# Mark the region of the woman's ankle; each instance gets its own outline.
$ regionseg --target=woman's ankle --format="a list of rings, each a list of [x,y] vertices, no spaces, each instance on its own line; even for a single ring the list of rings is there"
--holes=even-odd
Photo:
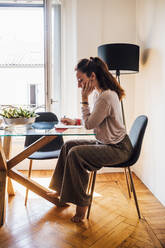
[[[84,217],[87,210],[88,206],[76,206],[76,215],[80,216],[84,215]]]
[[[71,218],[71,222],[72,221],[76,223],[78,223],[82,221],[85,217],[85,216],[88,206],[76,206],[76,214]]]

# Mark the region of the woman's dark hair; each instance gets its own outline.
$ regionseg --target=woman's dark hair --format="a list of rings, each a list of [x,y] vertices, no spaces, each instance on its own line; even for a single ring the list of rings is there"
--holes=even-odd
[[[75,70],[78,70],[85,74],[89,77],[91,76],[92,72],[94,72],[98,81],[99,85],[99,87],[103,90],[111,89],[111,90],[116,92],[119,98],[120,101],[125,95],[124,89],[122,88],[114,76],[109,72],[107,64],[98,57],[90,57],[90,59],[81,59],[78,63]]]

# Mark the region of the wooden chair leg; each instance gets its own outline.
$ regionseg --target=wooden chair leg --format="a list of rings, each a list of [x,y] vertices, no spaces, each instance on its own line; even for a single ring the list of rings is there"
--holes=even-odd
[[[138,203],[135,189],[133,180],[132,173],[129,167],[128,168],[129,175],[130,177],[131,185],[133,193],[135,203],[138,215],[139,219],[141,219],[141,216],[139,207]]]
[[[87,194],[90,194],[91,185],[93,177],[93,172],[90,172],[89,175],[89,180],[87,190]]]
[[[29,169],[28,174],[28,178],[32,177],[31,176],[32,166],[32,159],[30,159]],[[27,187],[26,189],[25,202],[25,207],[27,205],[28,193],[29,191]]]
[[[127,185],[128,192],[129,198],[131,198],[131,194],[129,182],[128,178],[127,169],[128,168],[124,168],[124,171]]]
[[[90,212],[92,203],[94,190],[96,178],[97,171],[93,171],[95,172],[91,172],[92,176],[92,182],[90,196],[91,197],[90,200],[90,205],[88,207],[87,215],[87,219],[89,219]]]

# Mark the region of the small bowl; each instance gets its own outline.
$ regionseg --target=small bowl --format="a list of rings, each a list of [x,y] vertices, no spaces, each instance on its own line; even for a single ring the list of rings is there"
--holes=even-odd
[[[7,118],[3,117],[5,124],[10,126],[11,125],[26,125],[31,124],[35,121],[36,117],[24,118],[25,117],[15,118]]]

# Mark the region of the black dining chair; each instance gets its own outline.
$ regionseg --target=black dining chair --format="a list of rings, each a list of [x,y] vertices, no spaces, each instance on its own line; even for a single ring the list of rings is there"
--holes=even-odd
[[[135,203],[139,219],[141,218],[140,210],[139,207],[136,194],[135,188],[132,175],[130,168],[132,166],[136,163],[140,155],[142,143],[148,120],[147,116],[143,115],[139,116],[138,116],[134,122],[131,128],[129,135],[133,148],[133,152],[129,160],[125,161],[124,162],[120,164],[116,164],[109,167],[122,168],[127,168],[129,173],[131,188],[132,189]],[[90,204],[88,208],[87,215],[87,219],[89,219],[90,212],[92,203],[94,190],[96,178],[97,171],[92,171],[91,173],[90,171],[89,183],[88,192],[90,195]]]
[[[61,148],[64,143],[63,138],[62,136],[58,136],[52,141],[47,144],[41,148],[36,152],[35,152],[27,158],[30,160],[30,161],[28,173],[28,178],[30,178],[31,177],[32,165],[33,160],[42,160],[55,159],[59,157],[60,152]],[[38,129],[50,129],[54,128],[54,125],[58,123],[58,119],[56,115],[54,113],[50,112],[39,112],[35,114],[39,115],[38,116],[35,121],[32,125],[33,128]],[[37,140],[43,136],[36,135],[32,135],[30,136],[26,136],[25,141],[25,145],[24,143],[25,148],[27,147]],[[27,204],[28,194],[28,189],[26,189],[25,204],[26,205]]]

